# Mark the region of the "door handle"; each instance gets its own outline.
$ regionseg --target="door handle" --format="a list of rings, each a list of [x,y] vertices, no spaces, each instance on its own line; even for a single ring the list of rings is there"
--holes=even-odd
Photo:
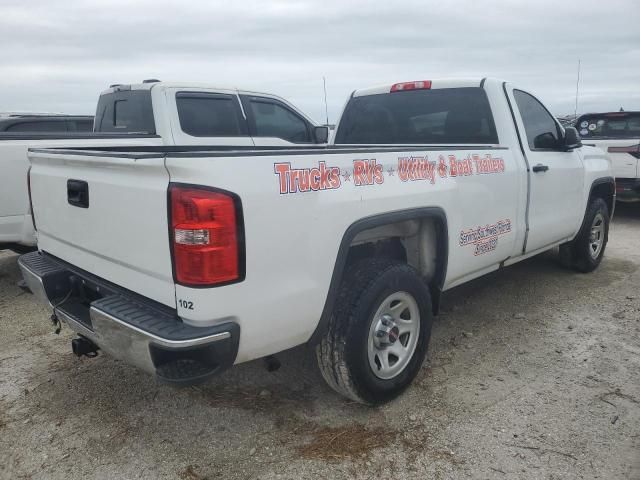
[[[89,208],[89,195],[88,184],[86,181],[70,179],[67,182],[67,198],[70,205],[82,208]]]
[[[549,167],[546,165],[538,164],[532,167],[533,172],[537,173],[540,172],[545,172],[549,170]]]

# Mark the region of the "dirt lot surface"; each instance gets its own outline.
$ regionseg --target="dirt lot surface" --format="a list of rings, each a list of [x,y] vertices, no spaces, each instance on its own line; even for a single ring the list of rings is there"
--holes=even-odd
[[[612,478],[640,479],[640,206],[618,208],[605,259],[597,273],[583,275],[560,269],[553,255],[542,255],[448,292],[436,323],[429,358],[413,386],[401,398],[377,410],[346,402],[323,385],[310,351],[302,347],[280,355],[282,369],[269,374],[261,361],[238,366],[204,386],[180,389],[157,385],[151,377],[106,356],[80,360],[71,355],[69,330],[54,336],[46,309],[16,286],[19,276],[15,255],[0,251],[0,477],[4,479],[31,478],[43,479],[132,478],[199,480],[205,479],[340,478],[448,478],[533,479]]]

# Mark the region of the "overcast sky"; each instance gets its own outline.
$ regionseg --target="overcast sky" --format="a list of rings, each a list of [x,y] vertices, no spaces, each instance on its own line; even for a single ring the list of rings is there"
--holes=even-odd
[[[0,36],[3,45],[0,60],[0,111],[50,111],[70,113],[93,113],[99,92],[112,83],[136,83],[145,78],[206,83],[267,91],[286,97],[317,121],[324,121],[323,76],[327,79],[329,119],[334,122],[351,90],[382,83],[443,77],[492,76],[507,79],[538,94],[556,115],[573,113],[578,59],[582,61],[578,112],[640,108],[640,0],[555,0],[363,1],[184,0],[178,3],[158,0],[62,0],[0,0]]]

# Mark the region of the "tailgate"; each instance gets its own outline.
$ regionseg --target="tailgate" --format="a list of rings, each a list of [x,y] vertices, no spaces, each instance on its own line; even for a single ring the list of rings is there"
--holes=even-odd
[[[175,307],[175,296],[168,231],[167,192],[169,177],[161,154],[145,154],[131,155],[111,153],[72,151],[39,150],[28,153],[32,164],[30,179],[33,210],[38,234],[39,249],[106,280],[171,307]]]

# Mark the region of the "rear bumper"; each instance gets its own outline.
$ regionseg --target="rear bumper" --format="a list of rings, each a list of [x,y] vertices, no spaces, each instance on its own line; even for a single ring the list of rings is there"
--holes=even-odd
[[[56,314],[76,333],[90,340],[103,350],[113,356],[156,375],[161,381],[182,384],[197,383],[232,366],[237,354],[240,331],[238,325],[232,322],[208,327],[194,327],[183,323],[172,309],[127,291],[41,252],[33,252],[21,256],[18,261],[24,280],[37,298],[55,310]]]
[[[640,178],[616,178],[616,195],[618,201],[627,202],[633,202],[640,201]]]

